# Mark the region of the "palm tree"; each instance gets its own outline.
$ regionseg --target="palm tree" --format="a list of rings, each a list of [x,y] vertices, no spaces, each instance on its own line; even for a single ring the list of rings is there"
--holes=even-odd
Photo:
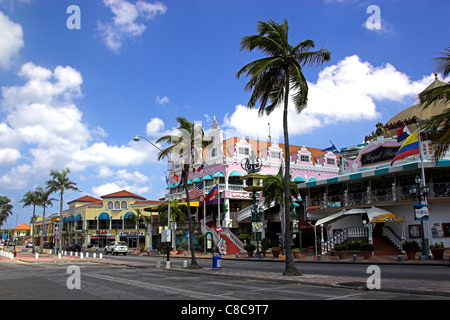
[[[19,202],[23,203],[23,207],[32,206],[33,206],[33,214],[31,220],[32,228],[31,232],[33,248],[32,254],[33,253],[35,252],[34,229],[34,224],[36,219],[35,210],[37,205],[39,205],[39,197],[37,191],[28,191]]]
[[[47,181],[47,188],[51,193],[56,192],[60,192],[60,218],[61,220],[63,209],[63,203],[64,205],[63,197],[65,190],[72,190],[80,192],[81,190],[77,188],[77,184],[69,179],[68,175],[71,169],[67,168],[59,172],[56,170],[51,170],[49,174],[52,179]],[[62,233],[62,223],[59,228],[59,237],[58,235],[59,246],[56,246],[62,251],[62,243],[61,239]]]
[[[42,223],[43,231],[43,239],[41,244],[41,248],[40,250],[42,254],[43,250],[43,243],[45,240],[47,235],[46,234],[47,230],[45,227],[45,218],[46,210],[47,206],[53,207],[53,201],[57,201],[58,200],[54,198],[50,198],[50,196],[52,192],[41,187],[42,186],[37,186],[39,187],[36,187],[36,193],[38,197],[38,205],[42,207],[43,207],[43,225]]]
[[[10,203],[11,201],[7,196],[1,195],[0,196],[0,226],[2,226],[6,221],[8,217],[8,216],[12,215],[12,211],[13,207]]]
[[[188,179],[189,171],[192,165],[193,164],[198,162],[202,155],[203,149],[212,142],[204,140],[205,134],[201,125],[197,123],[192,123],[182,116],[178,116],[176,119],[178,123],[177,134],[176,136],[168,135],[158,138],[157,143],[163,142],[170,146],[158,153],[158,160],[160,160],[171,155],[173,160],[175,155],[181,157],[178,159],[182,159],[183,165],[180,184],[182,184],[186,193],[187,211],[190,243],[193,243],[193,234],[190,203],[188,188]],[[191,268],[200,268],[197,262],[195,255],[194,246],[191,246]]]
[[[436,162],[446,153],[450,146],[450,107],[445,109],[442,113],[434,116],[429,119],[425,125],[424,128],[428,133],[435,151],[434,157]],[[419,96],[420,101],[422,104],[422,108],[425,109],[439,103],[443,103],[445,104],[450,102],[450,82],[424,91]],[[450,74],[450,46],[446,46],[440,56],[435,59],[435,63],[437,72],[442,72],[445,78]]]
[[[266,207],[269,208],[272,203],[276,205],[280,205],[280,217],[282,217],[281,213],[284,212],[285,201],[284,194],[284,179],[282,167],[281,166],[277,176],[269,175],[264,178],[262,193]],[[298,189],[296,183],[290,180],[289,187],[290,197],[298,197]],[[284,227],[286,225],[282,225],[282,234],[284,235],[285,232]],[[286,248],[287,244],[282,247]]]
[[[171,220],[172,220],[178,223],[182,224],[186,223],[187,218],[185,212],[187,207],[183,205],[179,205],[178,200],[175,199],[170,202],[170,210]],[[167,202],[160,204],[158,207],[158,211],[160,214],[159,219],[159,223],[162,225],[167,225],[168,209],[168,203]]]
[[[289,28],[286,18],[281,24],[270,20],[266,22],[258,22],[257,28],[258,34],[250,36],[243,37],[241,41],[241,50],[251,51],[257,49],[263,52],[266,57],[250,62],[238,71],[237,78],[244,74],[251,77],[250,81],[246,84],[245,89],[252,92],[247,108],[253,108],[260,100],[259,115],[270,114],[278,105],[283,105],[283,122],[285,162],[284,190],[289,190],[290,155],[289,151],[288,118],[288,105],[292,90],[292,101],[298,114],[307,106],[308,88],[306,79],[302,72],[302,66],[320,65],[324,62],[330,60],[331,53],[324,48],[317,51],[308,51],[314,47],[314,43],[311,39],[303,41],[294,46],[290,45],[288,41],[288,34]],[[290,246],[286,246],[286,268],[283,275],[300,275],[295,265]],[[291,237],[289,221],[289,210],[290,196],[289,192],[284,192],[285,202],[285,220],[286,226],[285,243],[291,243]]]

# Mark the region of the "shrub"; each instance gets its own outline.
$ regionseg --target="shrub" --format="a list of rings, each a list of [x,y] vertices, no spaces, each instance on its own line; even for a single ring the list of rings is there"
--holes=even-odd
[[[248,244],[244,246],[244,249],[247,251],[254,251],[256,248],[256,246],[252,244]]]
[[[355,241],[353,241],[348,243],[348,250],[353,250],[355,251],[359,250],[363,250],[360,248],[361,242]]]
[[[440,244],[437,243],[430,245],[430,249],[437,249],[444,248],[444,245],[442,241]]]
[[[334,246],[334,250],[339,251],[347,251],[348,249],[348,245],[345,243],[339,243]]]
[[[407,241],[403,243],[402,248],[407,252],[411,251],[418,252],[420,251],[420,247],[418,243],[415,241]]]
[[[245,243],[249,243],[251,239],[251,236],[248,234],[239,234],[238,237],[241,241]]]
[[[364,242],[360,244],[360,250],[363,251],[373,251],[375,246],[373,246],[375,245],[370,243]]]
[[[271,246],[271,240],[267,238],[263,238],[261,242],[261,247],[262,245],[263,250],[268,250]]]

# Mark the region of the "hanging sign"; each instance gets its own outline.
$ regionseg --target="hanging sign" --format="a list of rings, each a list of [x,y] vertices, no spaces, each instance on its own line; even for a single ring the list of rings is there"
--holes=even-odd
[[[426,204],[414,204],[415,220],[418,221],[427,221],[429,220],[429,216],[428,205]]]

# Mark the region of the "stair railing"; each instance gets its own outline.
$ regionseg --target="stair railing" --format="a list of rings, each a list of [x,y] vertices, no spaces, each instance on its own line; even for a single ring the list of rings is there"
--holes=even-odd
[[[387,226],[383,226],[382,230],[383,232],[383,236],[386,236],[393,245],[403,253],[404,253],[402,246],[402,242],[403,244],[401,237],[394,232],[391,228]]]
[[[325,254],[330,251],[333,250],[336,244],[344,242],[348,239],[351,238],[358,238],[367,237],[368,235],[368,229],[365,227],[351,227],[345,229],[338,233],[327,241],[323,243],[322,248],[322,254]]]

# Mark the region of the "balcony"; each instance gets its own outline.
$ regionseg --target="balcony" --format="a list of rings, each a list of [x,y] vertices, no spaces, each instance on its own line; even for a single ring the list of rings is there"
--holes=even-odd
[[[376,204],[386,204],[405,201],[410,201],[414,200],[414,197],[410,195],[408,187],[391,187],[393,188],[372,190],[369,188],[364,192],[360,192],[350,193],[346,191],[341,195],[333,195],[325,194],[320,198],[309,199],[309,197],[306,197],[306,208],[308,211],[329,209],[332,208],[349,207],[366,206]],[[441,198],[450,197],[450,182],[443,183],[437,183],[429,184],[430,190],[428,198]]]

